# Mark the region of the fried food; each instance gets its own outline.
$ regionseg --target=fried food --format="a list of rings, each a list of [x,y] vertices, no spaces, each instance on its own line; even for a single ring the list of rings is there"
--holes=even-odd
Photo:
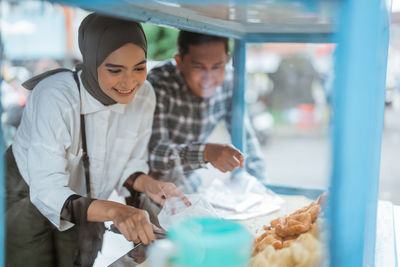
[[[287,237],[291,239],[284,240],[282,249],[276,249],[271,245],[269,245],[253,257],[250,262],[250,267],[262,267],[266,266],[271,267],[315,267],[320,266],[322,259],[324,249],[321,241],[319,241],[319,237],[316,230],[318,229],[318,224],[321,224],[318,219],[312,226],[311,230],[296,237]]]
[[[319,202],[312,202],[311,204],[298,210],[287,216],[281,217],[275,219],[270,222],[270,226],[264,225],[265,232],[255,239],[253,253],[255,255],[264,250],[271,244],[275,250],[289,247],[301,234],[314,230],[313,227],[321,209]]]
[[[282,238],[275,234],[274,230],[271,230],[267,231],[257,238],[255,242],[259,244],[259,245],[254,248],[254,252],[253,253],[255,254],[265,249],[268,245],[272,245],[275,249],[281,249],[283,245],[283,241]]]
[[[311,215],[308,213],[298,213],[300,214],[295,214],[287,217],[281,218],[275,227],[276,234],[283,238],[289,236],[298,235],[302,233],[307,232],[311,227]]]
[[[310,233],[306,233],[301,235],[298,239],[292,241],[290,247],[285,247],[279,250],[274,249],[272,246],[269,246],[250,260],[250,267],[262,267],[266,266],[271,267],[281,267],[285,266],[296,267],[314,267],[319,266],[322,258],[322,246],[321,242],[317,239]]]

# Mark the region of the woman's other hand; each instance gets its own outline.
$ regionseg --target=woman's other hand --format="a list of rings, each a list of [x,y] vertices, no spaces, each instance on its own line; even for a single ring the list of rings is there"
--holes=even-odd
[[[173,183],[165,182],[158,181],[147,175],[144,174],[137,178],[134,184],[134,189],[137,191],[142,192],[149,196],[153,201],[163,206],[166,198],[177,197],[181,199],[188,206],[192,205],[190,202],[180,189],[177,188]]]

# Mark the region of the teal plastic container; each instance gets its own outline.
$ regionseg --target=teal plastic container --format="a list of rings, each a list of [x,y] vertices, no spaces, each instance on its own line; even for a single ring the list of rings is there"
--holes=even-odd
[[[173,266],[188,267],[243,267],[248,265],[251,256],[252,240],[252,236],[245,227],[238,223],[230,221],[214,218],[190,218],[179,223],[172,228],[168,233],[168,238],[175,244],[176,248],[174,255],[172,259]]]

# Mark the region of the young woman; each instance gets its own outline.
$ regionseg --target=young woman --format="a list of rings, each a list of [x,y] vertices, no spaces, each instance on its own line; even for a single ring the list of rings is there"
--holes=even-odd
[[[84,61],[74,73],[66,69],[58,69],[39,75],[26,82],[24,86],[33,90],[27,102],[22,121],[13,144],[6,152],[7,168],[7,201],[6,266],[92,266],[101,244],[105,221],[112,221],[127,240],[147,244],[155,239],[153,231],[156,227],[150,221],[146,211],[107,200],[114,189],[125,196],[130,192],[143,192],[156,202],[162,205],[166,196],[180,197],[189,205],[188,199],[173,184],[156,181],[147,175],[147,147],[151,132],[155,102],[155,97],[152,87],[146,80],[146,58],[147,42],[141,25],[135,22],[90,13],[81,23],[79,31],[79,45]]]

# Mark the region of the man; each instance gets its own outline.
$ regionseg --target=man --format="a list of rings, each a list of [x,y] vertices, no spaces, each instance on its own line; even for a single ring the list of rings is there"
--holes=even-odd
[[[244,166],[244,155],[231,145],[209,143],[205,142],[219,122],[224,122],[230,131],[233,85],[231,73],[225,75],[225,67],[229,59],[228,46],[228,39],[219,37],[189,32],[181,31],[178,38],[178,54],[174,56],[174,60],[170,60],[157,67],[153,68],[148,77],[156,92],[157,102],[153,126],[153,131],[149,146],[151,175],[157,179],[167,180],[186,185],[190,182],[190,186],[195,192],[200,181],[183,178],[191,176],[194,170],[206,167],[206,163],[210,162],[213,166],[222,172],[230,172],[239,167],[246,168],[247,172],[261,180],[264,180],[264,163],[260,156],[259,145],[247,119],[246,121],[246,162]]]

